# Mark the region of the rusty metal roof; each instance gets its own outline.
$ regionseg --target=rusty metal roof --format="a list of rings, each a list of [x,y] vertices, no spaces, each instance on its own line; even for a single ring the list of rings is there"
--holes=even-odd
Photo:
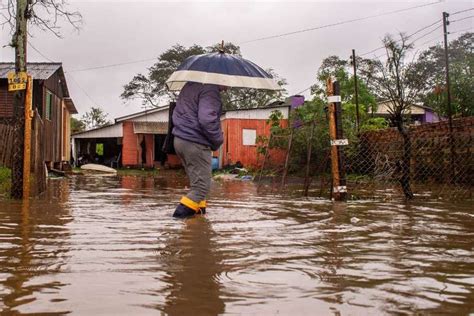
[[[33,79],[45,80],[52,76],[58,69],[62,68],[62,63],[27,63],[27,69],[28,73],[32,75]],[[8,72],[15,70],[15,63],[8,63],[0,62],[0,79],[6,79]]]
[[[58,62],[33,62],[31,63],[27,63],[27,71],[33,78],[33,80],[46,80],[50,78],[55,72],[59,71],[59,75],[65,99],[70,99],[67,102],[68,110],[73,114],[77,114],[77,110],[74,105],[70,97],[70,96],[66,80],[62,66],[62,63]],[[8,72],[15,70],[15,63],[11,62],[7,63],[3,62],[0,62],[0,79],[7,79]]]

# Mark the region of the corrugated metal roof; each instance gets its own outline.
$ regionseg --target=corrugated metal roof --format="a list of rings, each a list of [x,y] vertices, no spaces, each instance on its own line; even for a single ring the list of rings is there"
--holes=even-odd
[[[168,122],[133,122],[134,133],[137,134],[167,134],[168,132]]]
[[[45,80],[52,76],[56,71],[62,67],[62,63],[27,63],[27,69],[28,73],[32,75],[33,79]],[[12,71],[16,68],[14,63],[0,63],[0,79],[6,79],[8,72]]]
[[[73,114],[77,114],[77,110],[74,104],[70,98],[70,96],[65,76],[62,67],[62,63],[58,62],[52,62],[48,63],[44,62],[34,62],[32,63],[27,63],[27,72],[32,75],[34,80],[46,80],[50,78],[55,72],[59,70],[59,75],[65,98],[69,98],[70,102],[68,106],[68,110]],[[0,62],[0,79],[7,79],[7,75],[10,71],[14,71],[15,67],[15,63],[9,62],[11,63]]]
[[[73,134],[70,136],[74,139],[78,138],[110,138],[123,137],[123,132],[122,123],[115,123],[115,124],[104,126],[86,131],[81,132]]]
[[[155,108],[150,109],[139,112],[134,113],[127,115],[121,117],[115,118],[115,122],[119,122],[127,120],[134,119],[138,118],[142,116],[147,116],[151,114],[169,109],[169,105],[165,105],[167,106],[162,106]]]

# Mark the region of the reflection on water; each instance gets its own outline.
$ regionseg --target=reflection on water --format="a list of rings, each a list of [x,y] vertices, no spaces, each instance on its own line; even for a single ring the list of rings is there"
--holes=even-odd
[[[15,201],[0,201],[0,314],[25,314],[130,315],[159,314],[168,315],[269,314],[292,315],[360,314],[364,315],[432,313],[461,315],[474,312],[474,213],[469,202],[454,205],[443,201],[426,201],[410,203],[362,201],[339,203],[316,199],[286,198],[259,190],[250,182],[215,182],[208,215],[183,221],[170,218],[176,202],[184,192],[185,179],[168,174],[160,177],[110,177],[76,176],[70,180],[53,180],[46,197],[25,204]]]

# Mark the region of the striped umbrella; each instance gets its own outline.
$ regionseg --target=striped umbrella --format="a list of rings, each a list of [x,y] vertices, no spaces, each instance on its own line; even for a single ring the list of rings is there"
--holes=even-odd
[[[229,87],[261,89],[266,90],[283,90],[275,81],[271,75],[254,63],[239,56],[220,52],[191,56],[186,59],[170,77],[166,82],[170,91],[180,91],[186,82],[199,82],[199,83],[220,85]]]

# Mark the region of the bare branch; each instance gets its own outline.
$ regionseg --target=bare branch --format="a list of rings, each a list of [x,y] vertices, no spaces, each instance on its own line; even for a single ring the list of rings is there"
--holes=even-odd
[[[79,31],[82,21],[82,17],[80,13],[76,11],[72,11],[68,10],[68,3],[64,0],[29,0],[26,14],[28,20],[31,25],[35,26],[44,31],[51,31],[56,37],[61,37],[60,31],[60,21],[63,20],[67,21],[76,31]],[[11,34],[14,34],[16,13],[16,5],[14,0],[6,0],[8,1],[6,5],[0,8],[0,10],[5,10],[5,12],[0,13],[0,24],[2,28],[9,25]]]

